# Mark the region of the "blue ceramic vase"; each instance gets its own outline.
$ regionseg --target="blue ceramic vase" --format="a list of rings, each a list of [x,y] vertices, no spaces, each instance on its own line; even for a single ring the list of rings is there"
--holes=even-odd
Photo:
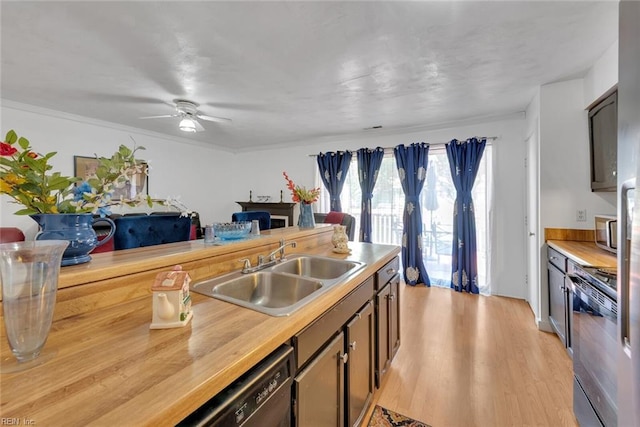
[[[115,224],[111,219],[105,218],[93,218],[92,213],[82,213],[78,214],[39,214],[29,215],[40,225],[40,231],[36,236],[36,240],[68,240],[69,244],[62,257],[61,266],[74,265],[89,262],[92,258],[88,255],[93,249],[104,244],[111,239],[115,231]],[[107,237],[98,242],[97,236],[92,226],[98,222],[105,222],[111,225],[111,229]]]
[[[301,202],[300,205],[300,214],[298,220],[298,224],[299,228],[315,228],[315,220],[313,214],[313,209],[311,203],[307,203]]]

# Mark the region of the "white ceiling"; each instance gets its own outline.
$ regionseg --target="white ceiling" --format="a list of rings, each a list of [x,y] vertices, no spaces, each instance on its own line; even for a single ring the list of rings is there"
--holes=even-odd
[[[397,131],[523,111],[539,85],[581,76],[617,38],[617,1],[591,2],[488,1],[456,2],[227,2],[211,1],[189,2],[1,1],[1,95],[3,99],[195,140],[226,149],[241,151],[263,145],[302,144],[333,135],[358,135],[374,125]],[[144,116],[173,114],[172,100],[185,99],[199,103],[202,114],[232,118],[232,124],[201,122],[207,131],[190,135],[177,129],[178,119],[138,119]]]

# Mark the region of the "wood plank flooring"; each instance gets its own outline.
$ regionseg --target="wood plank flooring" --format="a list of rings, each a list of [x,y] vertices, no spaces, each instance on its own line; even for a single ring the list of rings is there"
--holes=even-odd
[[[526,301],[495,296],[487,297],[455,292],[440,288],[411,287],[401,284],[402,310],[402,343],[382,385],[374,397],[374,403],[427,423],[434,427],[481,426],[577,426],[572,407],[572,363],[560,341],[554,334],[539,331],[535,326],[532,313]]]

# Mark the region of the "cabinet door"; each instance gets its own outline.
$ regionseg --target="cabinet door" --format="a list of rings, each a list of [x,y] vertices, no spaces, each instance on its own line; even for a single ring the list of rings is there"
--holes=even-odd
[[[566,338],[566,317],[567,315],[565,309],[566,302],[565,281],[565,273],[550,263],[548,263],[549,304],[549,314],[550,322],[554,330],[566,347],[567,343]]]
[[[396,353],[400,345],[400,305],[399,282],[399,275],[397,275],[390,281],[390,293],[388,298],[389,310],[389,359],[392,360]]]
[[[617,109],[617,92],[614,92],[591,109],[588,114],[589,126],[589,132],[591,152],[591,187],[592,191],[615,191],[617,187],[617,134],[618,130]]]
[[[340,427],[344,426],[344,362],[346,358],[344,351],[344,333],[340,332],[324,349],[312,362],[294,378],[295,392],[294,412],[295,416],[295,425],[301,427],[313,426]]]
[[[388,284],[381,289],[376,296],[376,371],[376,387],[380,387],[383,375],[386,371],[390,359],[389,348],[389,309],[388,298],[390,294],[390,284]]]
[[[368,407],[374,391],[374,313],[373,304],[371,300],[362,310],[358,312],[346,326],[347,351],[349,356],[347,363],[347,422],[349,426],[357,426],[361,421]]]

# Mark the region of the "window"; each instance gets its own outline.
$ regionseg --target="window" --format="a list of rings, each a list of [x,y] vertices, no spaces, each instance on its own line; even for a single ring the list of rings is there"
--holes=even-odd
[[[455,201],[456,191],[451,178],[448,159],[443,145],[431,145],[429,152],[428,178],[422,190],[420,203],[422,211],[423,231],[422,239],[423,247],[423,259],[433,286],[450,287],[453,221],[453,206]],[[385,154],[378,176],[372,199],[372,242],[376,243],[401,245],[403,222],[404,194],[401,187],[393,154]],[[490,294],[490,235],[489,220],[491,215],[492,161],[491,145],[487,143],[472,193],[474,202],[477,234],[478,258],[478,279],[481,294]],[[359,233],[361,193],[357,173],[357,159],[354,155],[341,196],[342,209],[356,218],[356,241]],[[323,189],[317,206],[320,212],[327,212],[329,208],[329,195],[317,174],[316,185]]]

